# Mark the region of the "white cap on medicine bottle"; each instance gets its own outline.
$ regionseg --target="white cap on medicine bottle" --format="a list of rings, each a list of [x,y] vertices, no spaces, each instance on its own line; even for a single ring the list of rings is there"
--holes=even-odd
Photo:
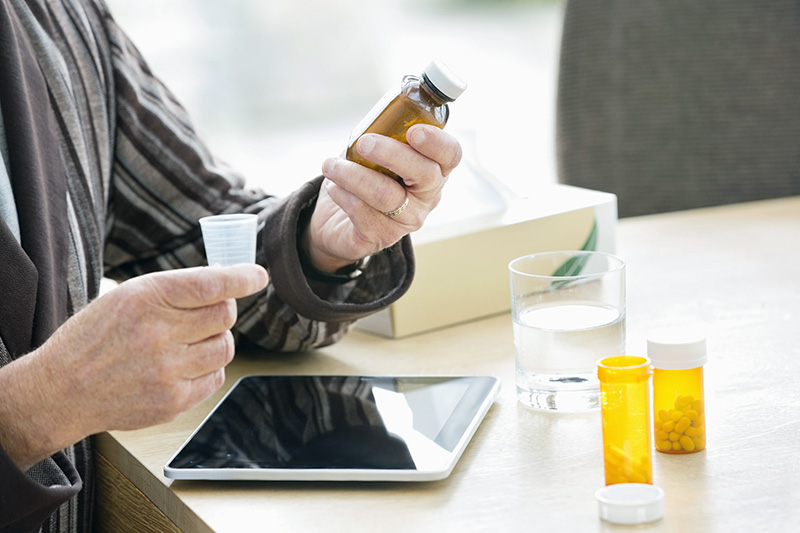
[[[693,328],[663,328],[649,331],[647,335],[647,354],[655,368],[667,370],[685,370],[699,367],[707,364],[706,337],[701,330]]]
[[[614,524],[630,525],[647,523],[659,520],[663,517],[665,492],[659,487],[650,484],[630,483],[609,485],[597,490],[595,494],[599,507],[599,514],[601,519]]]
[[[424,70],[424,75],[432,85],[450,101],[454,101],[465,91],[467,87],[466,83],[453,73],[448,67],[438,60],[434,59]]]

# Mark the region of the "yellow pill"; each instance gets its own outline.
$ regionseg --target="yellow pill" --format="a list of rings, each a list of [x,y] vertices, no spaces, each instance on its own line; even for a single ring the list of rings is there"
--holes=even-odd
[[[679,441],[674,441],[676,442],[672,442],[672,447],[673,451],[679,451],[683,448],[682,447]]]
[[[704,447],[705,445],[704,439],[697,437],[692,437],[692,440],[695,445],[695,449],[700,449]]]
[[[679,440],[681,438],[681,434],[675,431],[672,431],[669,435],[669,439],[674,442]]]
[[[663,422],[660,420],[655,420],[654,425],[655,429],[662,429],[663,425]]]
[[[607,456],[615,459],[621,461],[626,459],[626,455],[624,451],[619,447],[615,445],[606,446]]]
[[[700,399],[698,399],[693,402],[693,409],[698,412],[699,415],[702,415],[703,411],[703,401]]]
[[[688,417],[683,417],[675,424],[674,431],[678,433],[684,433],[686,429],[690,426],[691,422]]]
[[[663,430],[664,429],[659,429],[655,431],[655,436],[656,440],[666,440],[670,437],[668,432]]]
[[[647,483],[647,478],[641,473],[637,471],[633,471],[628,477],[628,482],[633,483],[641,483],[639,484]]]
[[[672,409],[669,411],[669,415],[670,419],[674,422],[676,422],[679,420],[684,416],[682,411],[681,411],[677,409]]]
[[[698,437],[702,435],[702,430],[699,428],[693,427],[689,427],[685,430],[684,434],[690,437]]]
[[[664,439],[662,440],[657,440],[656,443],[656,447],[660,450],[664,451],[668,451],[672,449],[672,441],[668,440],[669,439]]]
[[[691,404],[694,400],[693,396],[687,395],[689,396],[678,396],[674,404],[677,409],[682,409]]]
[[[670,420],[669,415],[666,409],[660,409],[658,412],[658,418],[662,423]]]
[[[685,435],[681,437],[679,441],[684,450],[689,451],[693,451],[695,448],[695,444],[692,439],[692,438]]]
[[[699,415],[698,414],[696,410],[690,409],[685,412],[685,416],[691,421],[697,420]]]
[[[674,430],[675,422],[671,421],[667,422],[665,422],[662,427],[663,430],[669,433],[670,432]]]

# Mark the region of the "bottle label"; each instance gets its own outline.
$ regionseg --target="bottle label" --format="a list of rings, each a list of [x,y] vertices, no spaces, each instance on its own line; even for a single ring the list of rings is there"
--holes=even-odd
[[[348,146],[351,146],[360,136],[364,134],[371,124],[375,121],[386,106],[395,98],[399,95],[401,91],[395,87],[386,92],[383,96],[352,130],[348,142]]]

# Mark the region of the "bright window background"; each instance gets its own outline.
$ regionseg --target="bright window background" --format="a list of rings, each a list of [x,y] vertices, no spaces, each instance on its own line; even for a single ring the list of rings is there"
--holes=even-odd
[[[404,74],[419,74],[433,57],[439,58],[468,83],[468,89],[451,107],[451,118],[447,128],[461,140],[466,157],[521,194],[535,186],[555,181],[554,114],[562,5],[555,0],[139,0],[107,0],[113,14],[147,58],[153,71],[169,86],[192,115],[199,130],[217,155],[244,173],[250,183],[282,195],[320,173],[321,162],[328,156],[341,154],[351,129],[388,88],[398,83]]]

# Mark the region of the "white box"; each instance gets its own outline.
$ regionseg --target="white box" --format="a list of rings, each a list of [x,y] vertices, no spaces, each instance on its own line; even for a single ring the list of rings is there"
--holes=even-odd
[[[389,337],[399,338],[465,322],[510,310],[509,262],[516,257],[542,251],[588,249],[615,252],[617,212],[616,195],[557,184],[538,187],[525,198],[520,198],[467,166],[454,172],[447,185],[442,201],[421,230],[411,236],[416,258],[416,274],[412,285],[405,295],[385,310],[360,320],[355,328]]]

